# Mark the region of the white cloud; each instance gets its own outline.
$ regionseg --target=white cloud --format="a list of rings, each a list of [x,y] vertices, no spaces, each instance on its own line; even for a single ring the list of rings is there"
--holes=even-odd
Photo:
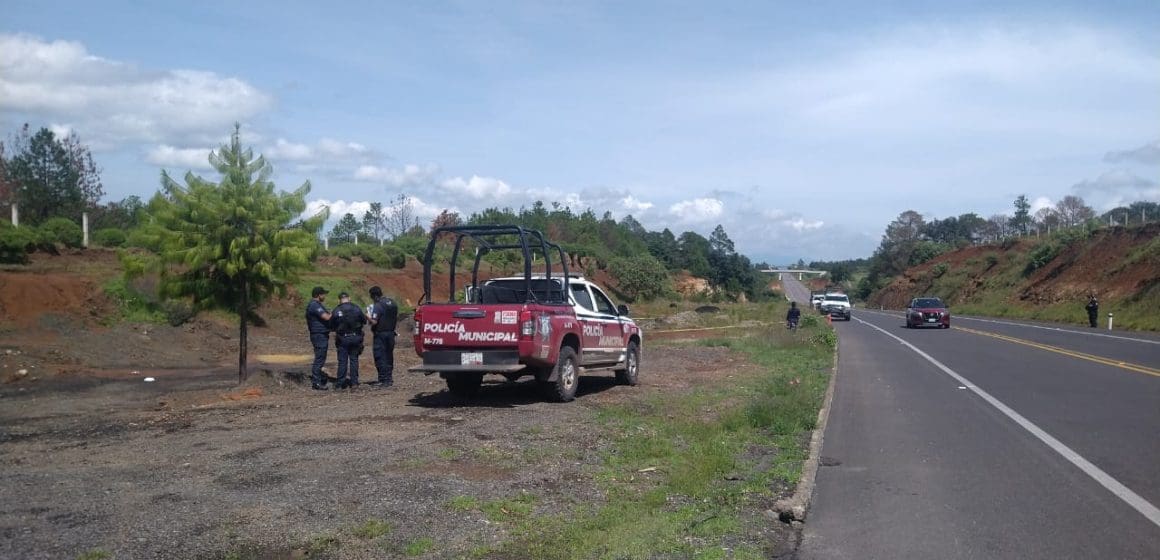
[[[408,164],[400,168],[370,165],[359,166],[353,173],[353,178],[357,180],[375,183],[381,183],[394,187],[401,187],[414,186],[430,182],[437,173],[439,168],[432,166],[423,166]]]
[[[621,199],[621,205],[623,209],[630,213],[635,212],[640,212],[648,210],[654,207],[654,204],[650,202],[643,202],[633,195],[629,195]]]
[[[150,163],[164,167],[174,167],[188,169],[209,169],[213,167],[208,162],[208,157],[211,150],[207,148],[178,148],[168,145],[159,145],[149,150],[145,159]]]
[[[824,222],[820,220],[812,221],[808,221],[801,218],[783,221],[782,224],[786,225],[799,232],[806,230],[819,229],[824,225]]]
[[[1045,196],[1040,196],[1031,201],[1030,213],[1033,215],[1040,210],[1044,208],[1054,208],[1055,204],[1051,199]]]
[[[209,72],[183,69],[149,70],[91,55],[82,43],[70,41],[46,41],[30,35],[0,34],[0,109],[36,116],[43,119],[64,118],[72,122],[73,127],[98,142],[143,141],[150,142],[213,138],[230,129],[234,123],[247,120],[271,106],[271,97],[245,81]]]
[[[278,138],[273,145],[266,148],[263,153],[267,158],[301,162],[315,162],[324,163],[356,159],[361,159],[373,154],[365,145],[354,142],[342,142],[328,138],[323,138],[315,145],[310,145],[290,142],[283,138]]]
[[[370,203],[365,201],[355,201],[349,202],[342,200],[331,201],[326,199],[316,199],[307,201],[306,210],[302,215],[306,217],[313,216],[324,209],[329,208],[329,222],[335,222],[342,218],[345,214],[350,213],[357,219],[361,220],[363,216],[370,208]]]
[[[288,142],[284,139],[278,138],[273,146],[267,147],[262,154],[269,158],[293,161],[306,161],[314,158],[314,150],[307,145]]]
[[[445,180],[440,184],[443,188],[454,194],[466,195],[478,200],[500,198],[505,196],[512,192],[512,188],[504,181],[497,179],[473,175],[470,179],[466,180],[461,177],[457,177]]]
[[[323,155],[334,158],[351,158],[369,155],[371,152],[367,147],[359,143],[353,142],[342,142],[328,138],[322,138],[318,144],[318,151]]]
[[[1107,152],[1104,157],[1104,161],[1112,163],[1129,162],[1133,162],[1145,164],[1160,164],[1160,139],[1134,149],[1128,150]]]
[[[325,199],[308,200],[306,210],[301,216],[305,218],[315,215],[324,208],[330,208],[327,224],[324,229],[327,230],[340,220],[347,213],[351,213],[356,219],[361,220],[365,213],[370,209],[372,201],[348,201],[340,200],[332,201]],[[435,217],[445,210],[462,213],[457,207],[435,204],[414,196],[406,196],[406,203],[410,205],[412,217],[425,227],[431,223]],[[385,204],[383,209],[389,214],[393,205]]]
[[[724,204],[721,200],[713,198],[699,198],[693,200],[681,201],[670,206],[668,213],[682,223],[702,223],[717,219],[724,213]]]

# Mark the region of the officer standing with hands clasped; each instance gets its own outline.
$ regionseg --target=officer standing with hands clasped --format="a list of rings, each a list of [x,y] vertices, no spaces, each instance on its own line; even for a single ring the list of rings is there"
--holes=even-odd
[[[309,336],[314,352],[314,359],[311,372],[312,390],[326,390],[327,378],[322,371],[322,367],[325,363],[330,330],[329,325],[331,315],[323,304],[327,290],[320,286],[315,286],[312,291],[312,298],[305,309],[305,317]]]
[[[368,313],[372,327],[373,341],[373,355],[378,377],[377,387],[381,389],[390,388],[393,384],[394,359],[393,354],[395,344],[398,309],[397,305],[391,298],[383,296],[382,289],[378,286],[373,286],[369,291],[370,295],[374,302],[368,309]]]
[[[334,310],[332,314],[332,325],[336,333],[336,348],[338,357],[337,384],[338,389],[354,387],[359,385],[359,357],[362,351],[364,343],[363,328],[367,321],[361,309],[350,301],[350,295],[343,291],[339,296],[340,303]]]
[[[1085,307],[1088,313],[1089,323],[1091,328],[1096,328],[1098,325],[1098,317],[1099,303],[1094,293],[1090,293],[1088,302]]]

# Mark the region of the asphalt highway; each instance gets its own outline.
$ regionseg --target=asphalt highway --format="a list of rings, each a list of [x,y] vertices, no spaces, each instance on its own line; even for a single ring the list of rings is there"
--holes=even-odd
[[[854,309],[853,321],[836,323],[840,342],[835,394],[821,452],[822,459],[798,557],[802,559],[860,558],[1160,558],[1160,358],[1158,339],[1152,335],[977,318],[952,318],[952,329],[906,330],[901,313]],[[790,298],[808,298],[808,290],[788,277],[783,280]]]

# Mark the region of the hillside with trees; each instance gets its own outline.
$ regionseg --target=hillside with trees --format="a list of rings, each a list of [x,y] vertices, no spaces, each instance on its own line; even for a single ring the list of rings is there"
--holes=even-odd
[[[1128,328],[1160,330],[1160,318],[1155,310],[1160,308],[1160,203],[1141,201],[1098,214],[1077,196],[1065,196],[1057,205],[1031,213],[1026,197],[1020,196],[1014,201],[1015,213],[984,219],[973,213],[929,221],[913,209],[904,212],[888,225],[878,249],[861,267],[859,261],[812,264],[827,270],[854,270],[850,275],[859,277],[854,294],[872,307],[901,309],[911,297],[926,295],[941,297],[956,308],[957,313],[1030,318],[1078,322],[1084,317],[1083,305],[1089,293],[1100,297],[1103,311],[1115,313],[1115,325]]]

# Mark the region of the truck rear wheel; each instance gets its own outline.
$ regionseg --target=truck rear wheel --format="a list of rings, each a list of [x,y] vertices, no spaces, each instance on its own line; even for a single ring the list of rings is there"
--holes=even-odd
[[[462,373],[447,376],[446,381],[449,391],[456,396],[467,397],[475,396],[479,392],[482,382],[483,374]]]
[[[639,349],[638,344],[634,341],[630,341],[626,351],[626,360],[624,369],[615,370],[615,374],[617,382],[623,385],[634,386],[638,384],[638,376],[640,361]]]
[[[541,388],[547,398],[559,402],[569,402],[575,398],[579,379],[579,369],[575,350],[569,346],[563,346],[560,351],[554,372],[556,380],[541,382]]]

